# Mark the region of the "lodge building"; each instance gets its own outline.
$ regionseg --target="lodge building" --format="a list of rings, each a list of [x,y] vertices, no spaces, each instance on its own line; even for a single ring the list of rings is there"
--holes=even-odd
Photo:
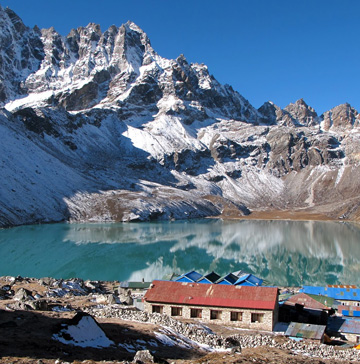
[[[159,313],[166,314],[175,318],[192,319],[210,323],[220,324],[224,324],[241,328],[265,330],[272,331],[275,324],[278,320],[278,289],[273,287],[238,286],[215,284],[208,284],[185,282],[161,281],[154,281],[144,296],[144,310],[150,313]]]

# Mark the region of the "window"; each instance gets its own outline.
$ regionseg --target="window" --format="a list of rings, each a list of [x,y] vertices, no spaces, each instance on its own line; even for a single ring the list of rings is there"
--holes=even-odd
[[[171,307],[171,316],[182,316],[182,308],[180,307]]]
[[[231,312],[230,320],[233,321],[242,321],[242,312]]]
[[[262,313],[251,313],[251,322],[254,323],[262,323],[264,318],[264,314]]]
[[[191,310],[190,314],[191,318],[202,318],[202,310],[200,309],[191,308]]]
[[[210,310],[210,319],[213,320],[217,319],[221,319],[221,311],[215,310]]]
[[[163,306],[155,305],[153,305],[152,308],[152,313],[158,313],[162,314],[163,312]]]

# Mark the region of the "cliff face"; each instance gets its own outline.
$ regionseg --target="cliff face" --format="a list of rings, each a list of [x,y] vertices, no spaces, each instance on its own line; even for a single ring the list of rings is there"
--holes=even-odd
[[[8,225],[67,219],[91,221],[118,221],[199,217],[219,214],[238,215],[247,214],[252,210],[302,210],[327,214],[332,217],[357,218],[359,201],[358,165],[360,153],[359,113],[348,104],[338,106],[320,116],[301,99],[283,109],[268,101],[258,110],[228,85],[220,85],[203,64],[190,64],[182,54],[175,60],[164,59],[154,51],[146,34],[131,21],[119,27],[112,26],[103,33],[96,23],[73,30],[65,37],[58,34],[53,28],[40,30],[27,28],[18,16],[9,9],[0,9],[0,125],[1,145],[0,172],[2,179],[0,194],[0,225]]]

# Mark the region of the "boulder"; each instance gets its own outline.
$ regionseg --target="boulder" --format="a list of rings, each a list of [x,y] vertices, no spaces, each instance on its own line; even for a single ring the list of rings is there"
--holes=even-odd
[[[151,354],[149,350],[141,350],[136,352],[133,362],[138,364],[147,363],[155,363],[153,355]]]
[[[18,301],[22,301],[33,300],[34,298],[32,296],[30,291],[26,289],[22,288],[21,288],[15,293],[14,298],[14,299]]]

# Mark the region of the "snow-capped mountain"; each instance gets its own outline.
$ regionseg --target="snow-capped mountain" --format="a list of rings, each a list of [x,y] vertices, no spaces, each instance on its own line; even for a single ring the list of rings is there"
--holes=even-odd
[[[257,110],[229,85],[221,85],[209,72],[206,65],[189,63],[182,54],[175,60],[165,59],[155,52],[146,34],[135,23],[129,22],[120,27],[112,26],[103,33],[96,23],[72,30],[68,36],[61,36],[53,29],[28,29],[14,12],[0,7],[0,173],[2,180],[0,195],[0,226],[67,219],[83,221],[122,221],[152,219],[187,218],[214,215],[243,215],[255,210],[301,210],[345,218],[357,219],[359,200],[358,166],[360,152],[359,113],[348,104],[338,106],[320,116],[301,99],[283,109],[268,101]]]

